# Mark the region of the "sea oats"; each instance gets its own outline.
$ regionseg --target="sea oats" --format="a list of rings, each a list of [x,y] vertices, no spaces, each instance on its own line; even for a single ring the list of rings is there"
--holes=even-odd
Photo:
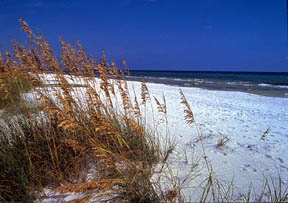
[[[181,98],[181,103],[185,105],[183,106],[187,107],[184,109],[185,117],[185,119],[188,124],[191,124],[195,122],[194,115],[189,104],[186,99],[184,94],[180,88],[179,91]]]

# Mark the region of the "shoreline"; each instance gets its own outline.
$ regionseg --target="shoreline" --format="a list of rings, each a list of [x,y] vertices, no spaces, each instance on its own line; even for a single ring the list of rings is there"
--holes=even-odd
[[[212,85],[206,86],[208,85],[200,85],[196,86],[193,84],[183,83],[182,85],[181,83],[175,84],[162,82],[161,79],[152,79],[142,78],[144,79],[146,83],[159,84],[177,87],[182,88],[186,87],[189,88],[197,88],[214,91],[222,91],[235,92],[239,92],[251,94],[261,96],[276,98],[288,98],[288,86],[284,88],[280,87],[275,87],[271,85],[270,87],[263,84],[261,89],[261,84],[257,86],[252,87],[254,86],[251,85],[249,89],[242,89],[245,88],[245,85],[241,88],[233,86],[219,87],[219,84],[217,89],[215,86],[213,88]],[[126,76],[127,81],[136,82],[141,82],[141,79],[130,79],[132,78]]]

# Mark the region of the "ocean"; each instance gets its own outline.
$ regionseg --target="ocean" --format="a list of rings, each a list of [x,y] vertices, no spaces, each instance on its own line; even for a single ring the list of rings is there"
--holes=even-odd
[[[264,96],[277,97],[288,97],[288,73],[260,72],[240,72],[196,71],[157,71],[135,70],[130,70],[130,75],[125,77],[129,80],[142,81],[143,79],[147,82],[155,83],[159,83],[182,87],[192,87],[203,88],[213,90],[238,91],[260,95]]]

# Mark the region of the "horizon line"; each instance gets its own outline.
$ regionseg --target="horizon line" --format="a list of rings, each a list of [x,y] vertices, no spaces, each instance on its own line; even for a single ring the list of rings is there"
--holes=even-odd
[[[283,73],[288,74],[288,70],[287,72],[279,71],[273,71],[275,72],[271,71],[232,71],[226,70],[228,71],[222,70],[175,70],[159,69],[131,69],[129,68],[130,71],[143,71],[160,72],[218,72],[235,73],[240,73],[238,72],[243,73]]]

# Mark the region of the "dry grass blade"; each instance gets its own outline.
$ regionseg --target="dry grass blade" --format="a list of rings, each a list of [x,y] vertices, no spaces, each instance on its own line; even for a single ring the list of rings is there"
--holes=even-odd
[[[185,115],[185,119],[188,124],[191,124],[195,122],[194,115],[188,102],[187,101],[185,96],[182,90],[180,88],[179,91],[181,98],[181,103],[185,105],[185,107],[186,107],[184,111]]]
[[[268,133],[269,134],[271,130],[270,127],[268,127],[261,137],[260,140],[261,140],[265,141],[267,138]]]
[[[146,103],[149,98],[149,93],[148,88],[144,80],[141,82],[141,94],[142,104],[146,104]]]
[[[95,181],[80,183],[67,186],[62,186],[57,188],[56,191],[61,192],[59,193],[75,192],[77,193],[82,192],[89,191],[97,189],[101,189],[102,190],[110,188],[115,185],[124,184],[123,180],[119,179],[105,179],[101,180]]]
[[[159,113],[162,113],[166,115],[167,114],[166,101],[164,95],[163,96],[164,103],[162,104],[160,103],[158,99],[154,96],[153,97],[156,103],[157,107]]]
[[[67,139],[69,138],[65,139],[64,138],[63,143],[64,143],[71,147],[72,147],[73,150],[76,154],[76,152],[80,152],[87,149],[87,147],[82,146],[79,142],[73,139]]]
[[[141,112],[139,104],[136,93],[135,94],[135,89],[133,85],[134,97],[134,109],[133,107],[134,112],[134,116],[138,118],[141,116]]]
[[[133,120],[126,117],[123,118],[123,119],[127,124],[132,131],[133,132],[134,132],[136,136],[143,136],[145,135],[145,131],[144,131],[143,127],[138,124]]]

